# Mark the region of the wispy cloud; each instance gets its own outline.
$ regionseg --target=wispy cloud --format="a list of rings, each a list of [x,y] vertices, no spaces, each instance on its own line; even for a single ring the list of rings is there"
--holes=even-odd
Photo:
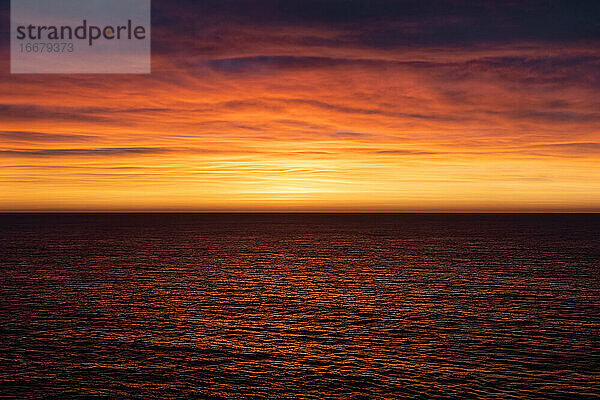
[[[47,133],[43,132],[21,131],[0,131],[0,139],[7,141],[22,142],[42,142],[40,143],[49,142],[86,142],[98,139],[98,136],[91,135],[71,134]]]
[[[357,138],[372,138],[377,135],[373,133],[358,132],[348,131],[339,131],[332,134],[333,137],[342,138],[356,139]]]
[[[405,149],[396,149],[394,150],[382,150],[376,151],[377,154],[394,155],[432,155],[439,154],[441,153],[424,151]]]

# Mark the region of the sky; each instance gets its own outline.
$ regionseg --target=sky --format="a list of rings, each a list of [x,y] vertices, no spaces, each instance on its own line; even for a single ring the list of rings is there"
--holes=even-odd
[[[10,75],[9,1],[0,0],[0,211],[594,211],[600,210],[600,1],[506,1],[264,0],[152,1],[152,73],[148,75]]]

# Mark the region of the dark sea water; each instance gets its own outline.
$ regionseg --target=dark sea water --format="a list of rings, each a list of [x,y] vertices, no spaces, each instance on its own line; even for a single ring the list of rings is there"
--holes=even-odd
[[[402,215],[378,214],[344,215],[294,214],[84,215],[0,215],[0,398],[68,398],[335,399],[470,398],[497,399],[556,398],[600,398],[600,215]]]

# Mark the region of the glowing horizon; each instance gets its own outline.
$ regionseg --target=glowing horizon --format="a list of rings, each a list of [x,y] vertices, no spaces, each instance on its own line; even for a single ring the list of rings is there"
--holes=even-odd
[[[591,34],[578,37],[575,27],[564,27],[560,39],[541,25],[534,34],[507,34],[499,16],[496,28],[501,38],[447,38],[436,32],[412,44],[407,38],[432,21],[421,14],[412,21],[397,21],[392,15],[338,22],[333,18],[303,16],[299,21],[272,12],[264,17],[269,23],[252,22],[241,10],[224,23],[233,10],[202,11],[205,17],[199,26],[191,3],[174,10],[158,1],[153,14],[153,73],[149,75],[8,75],[8,46],[2,42],[0,95],[0,211],[531,211],[600,212],[600,97],[600,55],[597,37]],[[470,29],[467,12],[455,21],[449,16],[439,25]],[[395,28],[399,38],[383,35],[376,24]]]

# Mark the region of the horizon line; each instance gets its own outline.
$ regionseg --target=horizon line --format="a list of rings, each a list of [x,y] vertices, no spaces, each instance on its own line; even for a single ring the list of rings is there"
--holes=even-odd
[[[600,214],[600,210],[0,210],[0,214],[6,215],[11,214]]]

